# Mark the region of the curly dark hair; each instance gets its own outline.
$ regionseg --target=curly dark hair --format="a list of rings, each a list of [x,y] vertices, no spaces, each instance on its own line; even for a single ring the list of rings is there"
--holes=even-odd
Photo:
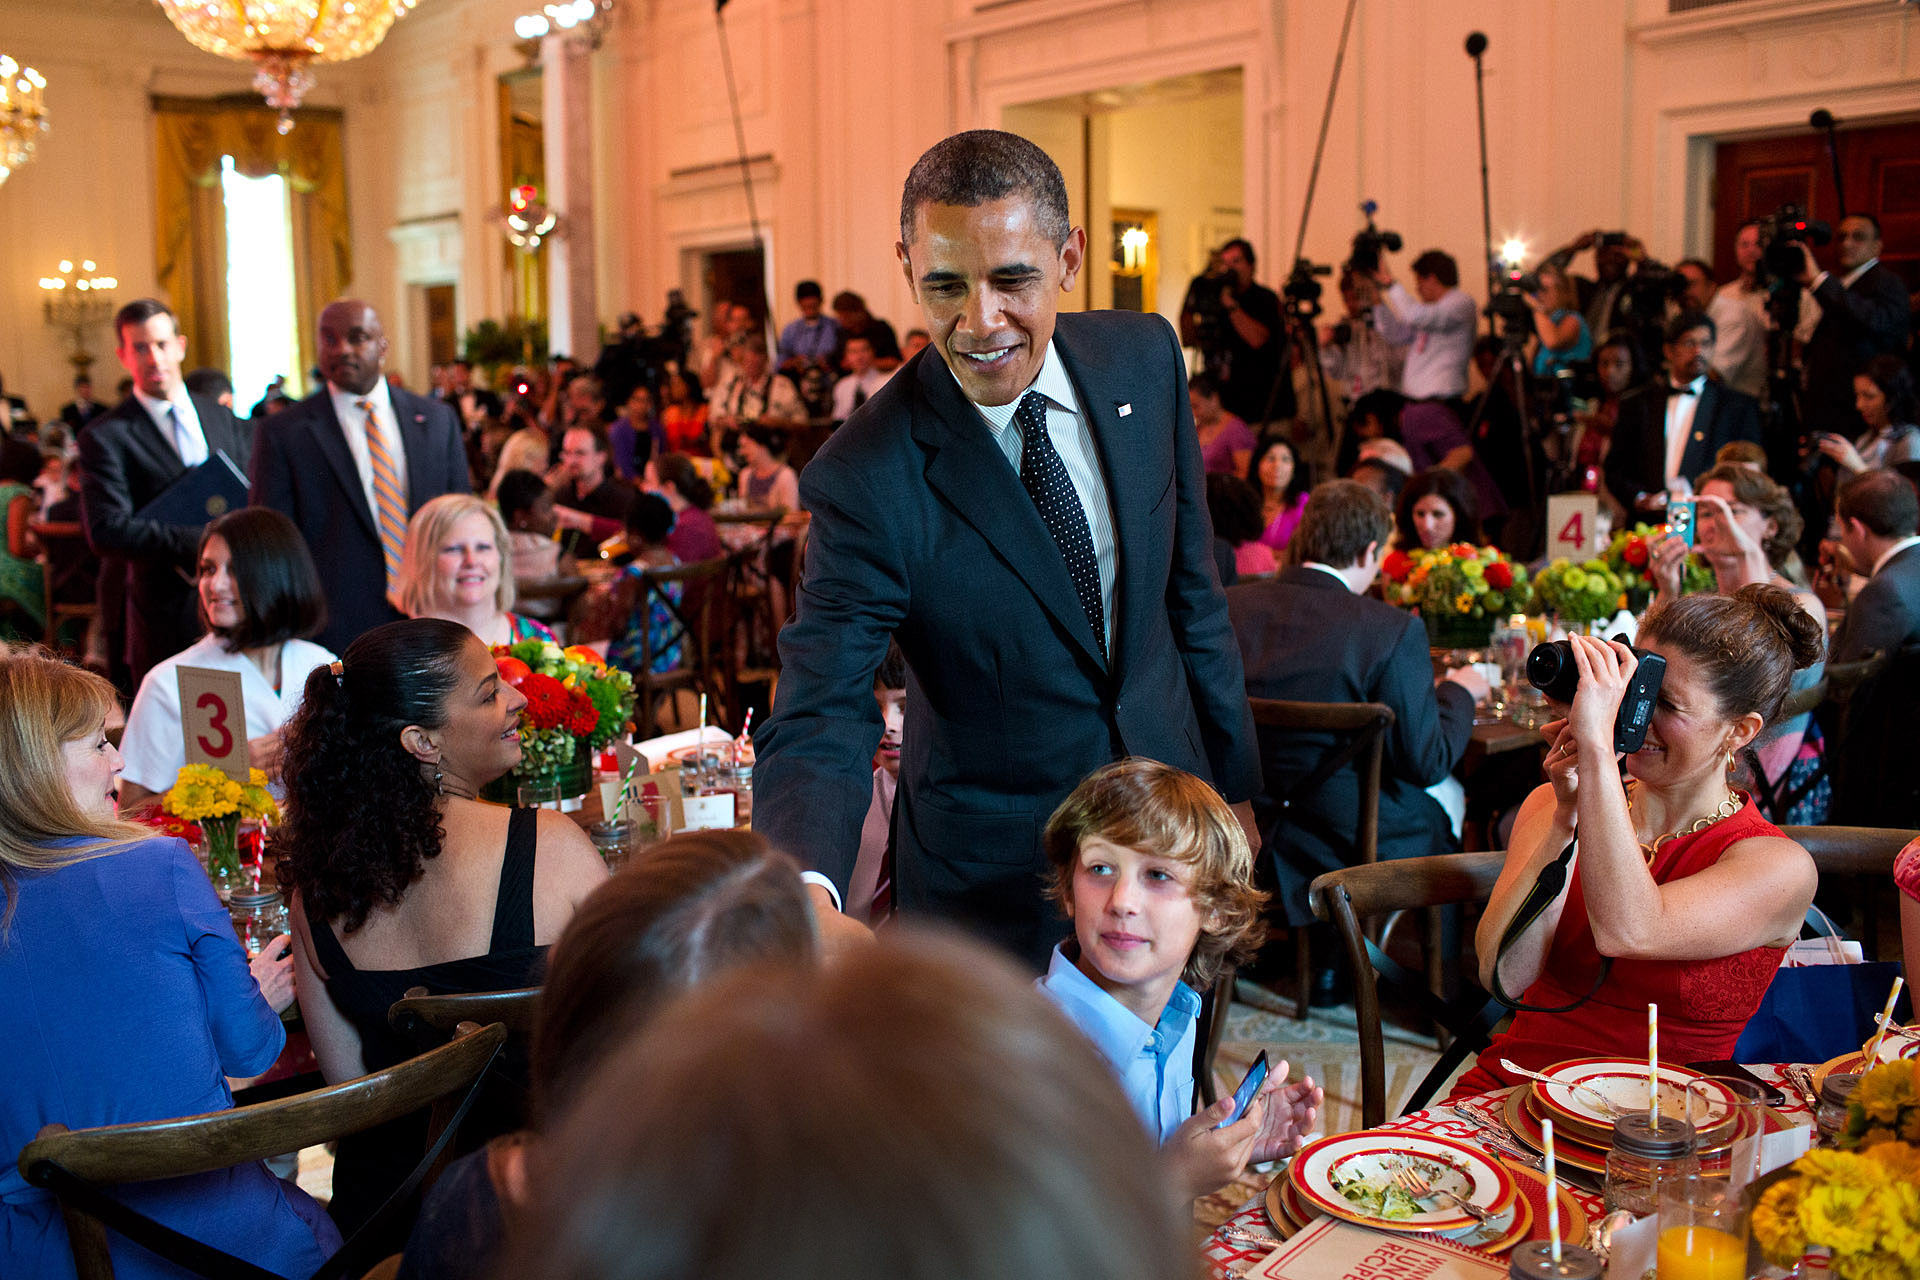
[[[282,890],[300,893],[304,907],[318,919],[341,920],[349,934],[362,926],[374,906],[398,904],[407,887],[422,875],[425,861],[440,854],[445,837],[434,786],[399,740],[409,724],[437,730],[446,723],[446,705],[458,682],[457,663],[462,649],[478,641],[464,625],[434,617],[391,622],[360,635],[347,649],[341,664],[316,668],[308,678],[301,707],[285,728],[283,776],[286,797],[284,821],[272,830],[267,850]]]

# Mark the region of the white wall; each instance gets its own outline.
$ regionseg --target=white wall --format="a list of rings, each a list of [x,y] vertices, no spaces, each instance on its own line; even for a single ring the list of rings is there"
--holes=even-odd
[[[1207,252],[1227,238],[1221,231],[1237,232],[1242,216],[1243,107],[1239,95],[1216,95],[1187,101],[1127,109],[1109,115],[1110,193],[1113,206],[1153,210],[1158,215],[1159,259],[1157,310],[1176,324],[1186,284],[1206,267]],[[1261,258],[1261,275],[1272,279],[1288,265],[1276,246]],[[1098,253],[1106,255],[1110,237],[1104,234],[1097,238]]]
[[[1305,245],[1309,257],[1338,262],[1370,196],[1414,251],[1444,246],[1476,285],[1481,228],[1472,66],[1461,45],[1470,29],[1491,37],[1485,63],[1494,238],[1520,233],[1540,251],[1592,226],[1630,226],[1668,260],[1704,246],[1713,136],[1804,129],[1808,110],[1824,104],[1849,122],[1920,114],[1920,10],[1882,0],[1749,0],[1669,17],[1665,0],[1367,0],[1359,6]],[[1240,158],[1244,227],[1271,282],[1289,259],[1345,5],[1326,0],[737,0],[725,9],[757,191],[779,319],[799,278],[857,290],[902,330],[916,317],[893,255],[900,183],[917,154],[952,129],[1000,125],[1006,107],[1233,66],[1243,70]],[[358,290],[388,314],[398,368],[422,379],[425,357],[405,313],[412,284],[457,280],[460,325],[503,311],[495,77],[520,64],[510,24],[530,0],[424,0],[371,57],[322,69],[315,102],[345,106]],[[137,292],[152,284],[149,92],[243,92],[249,69],[192,51],[146,0],[7,0],[6,47],[48,74],[54,133],[0,193],[0,367],[45,413],[66,397],[58,344],[40,322],[36,282],[60,257],[90,252]],[[598,307],[602,320],[630,307],[653,320],[700,250],[744,243],[749,231],[710,0],[624,0],[593,64]],[[1108,183],[1123,202],[1169,208],[1135,184],[1153,176],[1106,120]],[[1159,157],[1168,185],[1180,189],[1219,139],[1211,128]],[[1181,287],[1183,267],[1163,258],[1162,298]]]

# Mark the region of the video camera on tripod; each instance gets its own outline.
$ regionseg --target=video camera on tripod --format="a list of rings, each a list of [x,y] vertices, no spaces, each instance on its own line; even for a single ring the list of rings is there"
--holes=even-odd
[[[1360,208],[1366,219],[1366,226],[1353,237],[1348,260],[1342,266],[1343,270],[1372,277],[1379,271],[1381,250],[1398,254],[1403,248],[1403,238],[1395,231],[1378,229],[1375,219],[1379,207],[1376,201],[1369,199],[1362,202]]]

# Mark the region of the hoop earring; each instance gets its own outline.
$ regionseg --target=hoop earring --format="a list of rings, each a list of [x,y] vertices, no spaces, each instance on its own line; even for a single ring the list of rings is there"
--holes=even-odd
[[[1730,776],[1735,772],[1737,756],[1736,750],[1729,749],[1726,755],[1726,761],[1725,765],[1726,771]]]

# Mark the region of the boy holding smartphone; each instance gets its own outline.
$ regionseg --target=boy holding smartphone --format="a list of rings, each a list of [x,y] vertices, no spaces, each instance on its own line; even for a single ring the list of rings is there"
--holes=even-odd
[[[1190,1197],[1209,1193],[1239,1175],[1249,1161],[1270,1161],[1300,1149],[1324,1097],[1310,1079],[1287,1085],[1288,1064],[1282,1062],[1239,1115],[1230,1097],[1194,1114],[1194,1062],[1201,991],[1212,985],[1224,962],[1245,963],[1256,951],[1265,931],[1259,914],[1266,895],[1252,886],[1252,857],[1241,827],[1221,797],[1202,780],[1158,762],[1133,757],[1104,767],[1086,777],[1050,819],[1043,841],[1050,866],[1050,892],[1073,922],[1074,938],[1055,948],[1047,975],[1037,984],[1109,1059],[1131,1101],[1171,1163],[1176,1184]]]

